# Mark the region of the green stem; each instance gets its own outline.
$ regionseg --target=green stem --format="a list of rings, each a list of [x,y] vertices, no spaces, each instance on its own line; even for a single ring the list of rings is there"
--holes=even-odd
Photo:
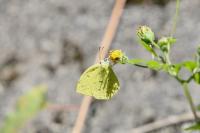
[[[166,58],[166,63],[170,65],[171,63],[169,56],[169,53],[164,52],[165,60]]]
[[[136,60],[138,59],[129,59],[129,61],[128,59],[126,63],[140,67],[144,68],[148,68],[149,67],[144,64],[141,64],[147,61]]]
[[[144,65],[138,64],[133,64],[136,66],[144,68],[148,68],[149,67]]]
[[[150,42],[157,48],[159,49],[161,48],[157,45],[158,44],[153,41]]]
[[[144,68],[148,68],[149,67],[143,64],[136,63],[134,62],[128,61],[127,63],[131,65],[133,65]]]
[[[176,26],[179,13],[180,5],[180,0],[176,0],[176,10],[173,20],[173,24],[171,33],[171,37],[173,37],[173,35],[176,31]]]
[[[188,83],[182,83],[183,89],[184,89],[184,93],[187,99],[193,114],[196,122],[199,122],[200,119],[198,118],[195,107],[193,101],[193,100],[188,87]]]

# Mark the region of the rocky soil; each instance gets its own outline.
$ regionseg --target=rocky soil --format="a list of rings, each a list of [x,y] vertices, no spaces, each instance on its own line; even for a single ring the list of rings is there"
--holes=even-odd
[[[48,100],[56,104],[79,105],[83,97],[75,92],[76,83],[84,69],[92,64],[113,7],[115,0],[22,0],[0,0],[0,125],[7,114],[13,110],[16,100],[25,92],[29,90],[34,86],[40,84],[48,84]],[[111,101],[96,101],[92,103],[85,128],[84,133],[120,133],[129,132],[132,128],[167,117],[167,116],[179,114],[190,111],[189,107],[184,96],[180,85],[170,77],[164,73],[153,73],[152,71],[131,66],[115,65],[114,70],[119,78],[121,85],[121,90]],[[121,49],[130,57],[137,58],[144,58],[148,59],[150,56],[137,42],[135,31],[138,25],[148,25],[155,31],[158,37],[165,35],[169,35],[172,25],[172,18],[175,11],[175,0],[165,0],[161,3],[157,1],[139,2],[129,1],[125,8],[123,16],[115,40],[113,41],[112,48]],[[180,16],[175,37],[177,37],[177,44],[173,46],[171,59],[175,62],[180,62],[194,57],[195,50],[200,42],[199,31],[200,33],[200,19],[199,14],[200,0],[181,0]],[[77,115],[78,110],[46,110],[42,112],[22,129],[21,133],[67,133],[71,131]],[[159,133],[182,133],[181,126],[177,126],[156,131]],[[199,98],[200,91],[199,87],[193,83],[190,86],[196,103],[200,103]]]

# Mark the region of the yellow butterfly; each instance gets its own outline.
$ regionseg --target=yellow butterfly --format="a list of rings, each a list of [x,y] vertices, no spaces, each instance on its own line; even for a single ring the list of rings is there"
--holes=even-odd
[[[85,71],[81,76],[79,81],[78,82],[76,91],[79,93],[89,96],[93,96],[94,98],[99,99],[107,100],[113,97],[118,91],[120,87],[119,82],[115,74],[112,69],[112,66],[110,62],[111,60],[114,64],[115,63],[120,59],[123,54],[122,54],[121,50],[114,50],[109,53],[109,58],[106,59],[101,61],[98,63],[93,65],[87,69]]]

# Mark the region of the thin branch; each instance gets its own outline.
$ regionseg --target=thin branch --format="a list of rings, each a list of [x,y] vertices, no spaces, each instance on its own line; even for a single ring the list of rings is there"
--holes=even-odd
[[[79,112],[78,116],[77,116],[75,125],[74,125],[72,133],[81,133],[81,132],[83,128],[87,113],[89,108],[92,101],[92,97],[88,96],[85,96],[82,101]]]
[[[115,34],[120,20],[120,18],[122,14],[126,1],[127,0],[116,0],[116,2],[113,9],[112,14],[109,21],[107,28],[103,37],[103,39],[101,43],[100,47],[104,47],[103,48],[102,52],[101,50],[102,58],[106,58],[105,57],[108,51]],[[84,125],[87,113],[89,108],[92,101],[92,97],[86,96],[85,96],[82,101],[80,108],[79,113],[76,120],[75,125],[74,125],[72,133],[81,133],[82,130]],[[98,57],[99,53],[97,53],[95,63],[99,62],[99,58]]]
[[[174,35],[176,31],[176,27],[179,14],[180,6],[180,0],[176,0],[176,9],[175,14],[173,20],[173,25],[171,31],[171,37],[173,37],[173,35]]]
[[[130,131],[133,133],[146,133],[157,130],[162,128],[171,126],[182,123],[190,121],[193,121],[194,119],[193,113],[185,113],[185,114],[173,116],[171,116],[165,119],[159,120],[155,122],[139,127],[135,128],[132,130]],[[200,116],[200,112],[198,112],[197,115]]]
[[[136,66],[144,68],[148,68],[149,67],[144,65],[138,64],[133,64]]]
[[[200,121],[199,120],[198,115],[197,117],[196,109],[194,104],[193,99],[191,95],[188,87],[188,83],[184,83],[182,84],[184,91],[185,97],[186,97],[191,109],[193,113],[193,117],[194,116],[196,122]]]

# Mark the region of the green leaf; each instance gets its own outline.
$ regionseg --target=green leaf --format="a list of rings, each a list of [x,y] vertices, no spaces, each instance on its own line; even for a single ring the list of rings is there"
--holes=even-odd
[[[200,84],[200,72],[196,73],[195,73],[193,78],[196,83],[199,84]]]
[[[150,68],[150,69],[157,70],[157,71],[162,69],[164,65],[164,64],[161,63],[157,61],[153,60],[147,61],[148,60],[138,59],[130,59],[129,61],[128,59],[128,64],[139,65]]]
[[[176,39],[172,37],[169,37],[168,40],[170,44],[170,45],[176,43]]]
[[[156,61],[152,60],[151,60],[147,62],[147,66],[151,69],[155,70],[159,70],[162,69],[163,64],[160,63]]]
[[[185,67],[185,68],[191,72],[193,72],[193,71],[196,67],[197,66],[196,62],[192,61],[186,61],[181,64]]]
[[[162,65],[162,69],[164,72],[168,72],[168,69],[169,65],[168,64],[164,64]]]
[[[157,54],[156,53],[150,44],[145,43],[144,41],[140,40],[139,43],[148,51],[152,54],[157,57]]]
[[[21,96],[17,102],[17,105],[15,111],[12,113],[8,114],[5,120],[3,125],[0,130],[1,133],[17,133],[22,126],[31,118],[42,109],[45,107],[46,103],[46,94],[47,88],[44,86],[38,86],[36,87],[35,87],[29,92],[23,96]]]
[[[189,131],[189,130],[193,131],[197,130],[195,131],[200,131],[200,123],[196,123],[185,129],[185,130]]]
[[[141,59],[130,59],[126,62],[129,64],[136,65],[146,65],[146,62],[148,61]]]
[[[179,64],[174,64],[173,67],[174,65],[174,69],[177,74],[178,74],[181,68],[181,65]]]

